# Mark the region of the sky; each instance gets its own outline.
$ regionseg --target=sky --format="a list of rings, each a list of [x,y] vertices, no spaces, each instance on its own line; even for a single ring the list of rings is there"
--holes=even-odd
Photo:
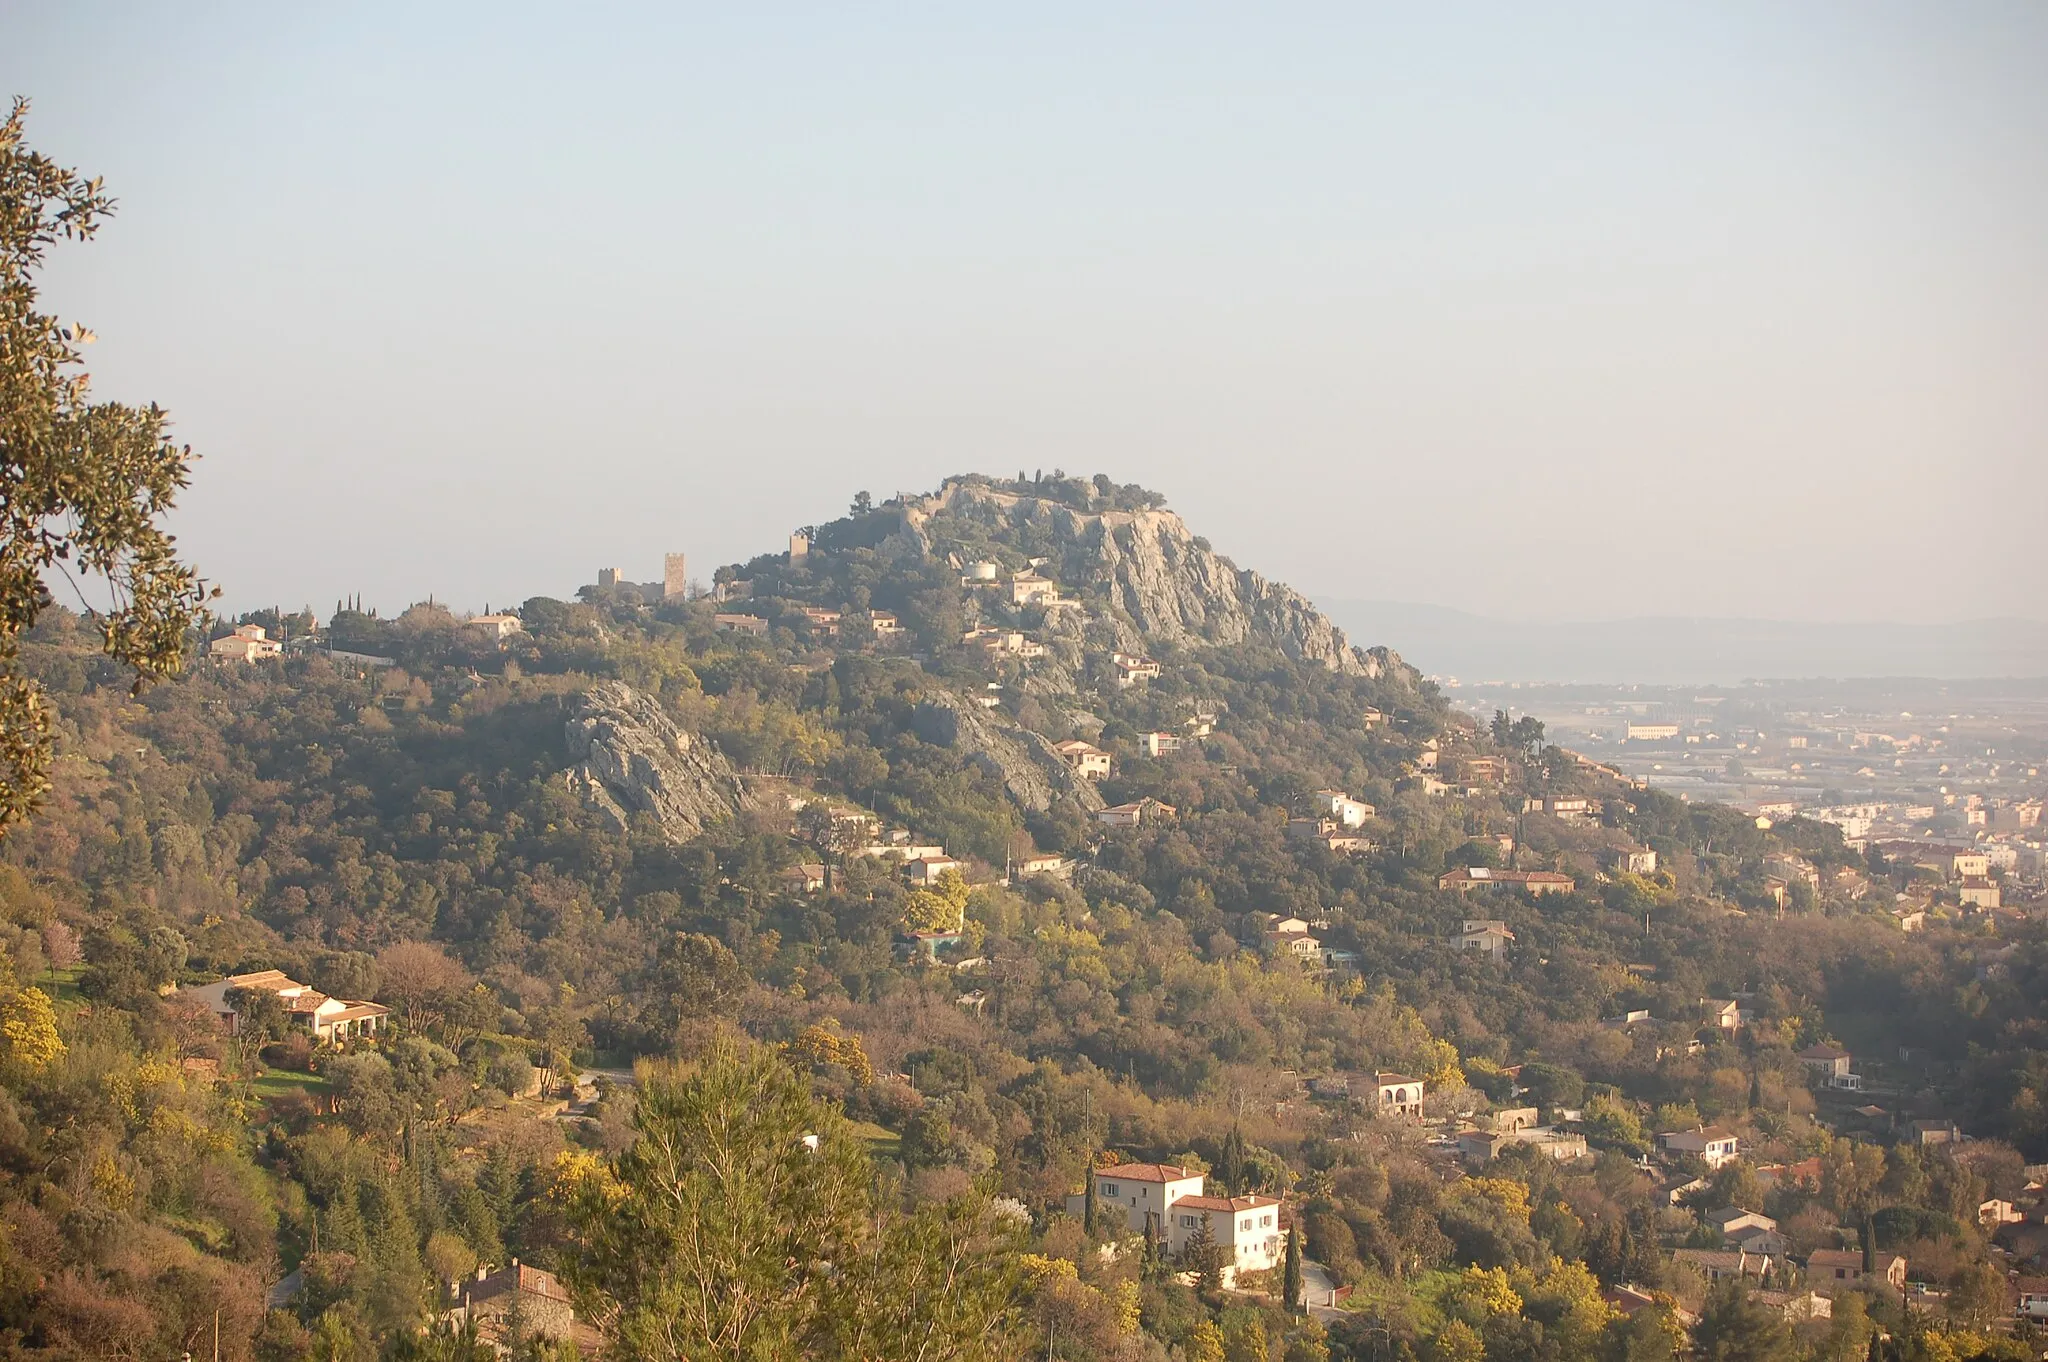
[[[2048,5],[2013,3],[1249,5],[171,5],[0,1],[0,92],[31,96],[30,145],[107,182],[122,207],[94,243],[59,249],[43,279],[45,306],[99,333],[89,357],[99,396],[164,404],[201,458],[174,527],[229,609],[310,604],[324,615],[345,592],[392,612],[428,596],[468,609],[572,592],[604,566],[658,580],[664,551],[685,551],[698,578],[842,511],[854,493],[926,490],[950,472],[1061,469],[1150,485],[1237,562],[1326,598],[1427,602],[1517,621],[1687,615],[1836,620],[2048,616],[2041,544],[2048,455]]]

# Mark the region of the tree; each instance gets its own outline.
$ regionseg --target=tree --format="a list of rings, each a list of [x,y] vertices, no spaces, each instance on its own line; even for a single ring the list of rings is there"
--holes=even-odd
[[[1782,1316],[1754,1299],[1743,1281],[1732,1277],[1718,1284],[1709,1297],[1695,1333],[1696,1356],[1704,1362],[1777,1362],[1794,1356],[1791,1330]]]
[[[54,1009],[48,996],[35,986],[0,990],[0,1072],[15,1076],[38,1073],[64,1054],[66,1047],[58,1032]]]
[[[90,611],[105,651],[135,672],[135,687],[179,669],[187,635],[201,620],[208,591],[192,569],[180,562],[161,521],[189,481],[190,449],[169,442],[164,410],[91,402],[79,352],[92,333],[36,311],[36,280],[47,247],[61,240],[88,240],[115,205],[98,179],[86,180],[23,145],[27,101],[17,100],[0,129],[0,830],[25,818],[46,794],[52,749],[51,714],[38,684],[18,671],[18,641],[52,602],[46,579],[81,577],[103,594],[106,607]]]
[[[1226,1251],[1215,1239],[1208,1217],[1205,1213],[1201,1224],[1183,1246],[1179,1256],[1182,1269],[1196,1274],[1198,1290],[1207,1295],[1222,1290],[1222,1269],[1226,1260]]]
[[[1224,1362],[1225,1358],[1223,1332],[1213,1320],[1204,1318],[1196,1326],[1186,1341],[1185,1356],[1188,1362]]]
[[[466,970],[437,946],[421,941],[401,941],[386,948],[376,957],[380,996],[398,1005],[405,1026],[418,1032],[438,1023],[452,1004],[469,988],[470,980]]]
[[[1286,1242],[1283,1275],[1283,1295],[1286,1308],[1291,1312],[1302,1308],[1304,1288],[1299,1230],[1290,1226]]]
[[[867,1151],[836,1108],[813,1100],[805,1080],[769,1050],[720,1041],[696,1073],[649,1075],[640,1090],[634,1121],[640,1139],[611,1161],[566,1154],[559,1175],[571,1232],[566,1267],[581,1309],[610,1330],[620,1359],[704,1362],[792,1356],[844,1358],[896,1355],[968,1360],[995,1355],[1007,1346],[1015,1314],[1014,1241],[979,1195],[894,1218],[877,1212]]]

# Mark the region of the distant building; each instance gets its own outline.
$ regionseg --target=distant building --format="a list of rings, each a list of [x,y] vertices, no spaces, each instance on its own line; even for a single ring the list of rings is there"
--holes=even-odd
[[[1140,744],[1148,757],[1156,759],[1179,751],[1184,744],[1184,740],[1180,735],[1156,731],[1142,734],[1140,738]]]
[[[500,612],[474,616],[467,622],[468,626],[486,631],[493,639],[501,641],[523,631],[521,619],[517,614]]]
[[[1533,895],[1552,893],[1572,893],[1576,882],[1568,876],[1548,871],[1518,871],[1477,866],[1457,868],[1438,877],[1439,888],[1461,892],[1490,887],[1503,887],[1523,890]]]
[[[1161,664],[1148,657],[1118,652],[1111,654],[1112,671],[1115,683],[1119,689],[1127,689],[1142,681],[1158,678],[1162,673]]]
[[[1300,960],[1321,960],[1321,941],[1305,931],[1267,931],[1264,938],[1268,950],[1275,954],[1289,955]]]
[[[281,655],[283,643],[269,638],[263,626],[245,624],[236,627],[232,634],[212,641],[208,646],[209,655],[216,659],[244,662],[252,662],[272,659]]]
[[[1376,816],[1377,810],[1372,804],[1352,798],[1343,791],[1331,789],[1318,790],[1314,797],[1319,813],[1333,819],[1346,828],[1357,828]]]
[[[1057,600],[1059,592],[1057,583],[1032,571],[1027,571],[1013,575],[1010,580],[1010,597],[1013,605],[1022,606],[1045,603]]]
[[[1654,874],[1657,868],[1657,854],[1653,849],[1635,847],[1615,849],[1606,854],[1610,868],[1618,872],[1642,876]]]
[[[714,627],[720,631],[743,633],[764,638],[771,631],[768,619],[751,615],[727,613],[716,613],[714,617]]]
[[[1999,882],[1984,876],[1967,876],[1960,880],[1957,893],[1962,904],[1981,909],[1995,909],[2001,906],[2001,888]]]
[[[1393,1072],[1379,1071],[1373,1075],[1374,1109],[1382,1114],[1410,1118],[1422,1117],[1426,1084],[1424,1080]]]
[[[1862,1076],[1850,1072],[1852,1053],[1838,1046],[1823,1044],[1817,1044],[1799,1052],[1797,1057],[1819,1083],[1829,1088],[1850,1091],[1860,1091],[1862,1087]]]
[[[1861,1250],[1816,1249],[1809,1255],[1806,1265],[1807,1284],[1824,1292],[1860,1286],[1868,1279],[1885,1282],[1895,1290],[1903,1290],[1906,1280],[1907,1260],[1901,1255],[1881,1251],[1876,1254],[1874,1271],[1866,1274]]]
[[[1660,1133],[1657,1137],[1659,1143],[1668,1153],[1697,1155],[1709,1168],[1718,1168],[1736,1158],[1739,1152],[1739,1138],[1734,1134],[1716,1125],[1701,1129]]]
[[[1681,730],[1679,724],[1655,723],[1631,723],[1626,726],[1625,741],[1637,741],[1644,742],[1667,741],[1677,738]]]
[[[1150,797],[1098,810],[1095,815],[1098,822],[1110,827],[1137,827],[1147,820],[1170,820],[1177,816],[1177,808]]]
[[[178,997],[204,1004],[233,1035],[238,1031],[240,1017],[229,996],[240,991],[265,991],[276,995],[283,1003],[290,1025],[308,1032],[317,1040],[329,1043],[382,1031],[391,1009],[370,1001],[332,998],[273,969],[224,977],[209,984],[179,990]]]
[[[871,630],[877,638],[890,638],[904,633],[904,627],[895,613],[888,611],[872,611],[869,617]]]
[[[1732,999],[1710,999],[1701,1000],[1706,1011],[1708,1024],[1722,1030],[1732,1031],[1741,1029],[1750,1020],[1750,1016],[1742,1009],[1737,1001]]]
[[[552,1273],[523,1265],[513,1258],[511,1265],[492,1273],[479,1267],[474,1280],[459,1284],[457,1304],[443,1316],[452,1321],[473,1320],[480,1337],[502,1350],[510,1344],[515,1325],[529,1336],[564,1342],[576,1334],[576,1323],[569,1292]]]
[[[1111,770],[1111,758],[1109,753],[1083,740],[1073,739],[1052,745],[1054,753],[1077,774],[1090,779],[1107,776]]]
[[[1477,952],[1498,963],[1504,961],[1508,948],[1515,940],[1514,934],[1505,923],[1497,920],[1465,920],[1458,941],[1460,951]]]
[[[688,597],[687,559],[684,553],[672,552],[664,555],[664,568],[662,593],[664,600],[682,600]]]
[[[1773,1261],[1770,1255],[1750,1253],[1740,1248],[1719,1250],[1680,1248],[1672,1253],[1673,1262],[1693,1268],[1711,1284],[1730,1278],[1753,1278],[1760,1281],[1768,1274]]]

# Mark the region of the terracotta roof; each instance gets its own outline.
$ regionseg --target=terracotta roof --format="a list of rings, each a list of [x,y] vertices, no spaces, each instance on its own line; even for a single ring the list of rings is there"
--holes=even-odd
[[[1257,1209],[1279,1205],[1278,1199],[1264,1196],[1223,1197],[1206,1195],[1197,1195],[1179,1198],[1171,1204],[1174,1209],[1185,1208],[1232,1212]]]
[[[1806,1260],[1808,1268],[1824,1267],[1828,1268],[1849,1267],[1861,1271],[1863,1262],[1863,1256],[1860,1250],[1815,1249]]]
[[[1140,1182],[1159,1182],[1178,1181],[1202,1176],[1181,1166],[1135,1163],[1118,1165],[1111,1168],[1095,1170],[1095,1177]]]
[[[1799,1052],[1797,1057],[1803,1060],[1830,1060],[1851,1058],[1851,1052],[1841,1047],[1827,1044],[1816,1044]]]

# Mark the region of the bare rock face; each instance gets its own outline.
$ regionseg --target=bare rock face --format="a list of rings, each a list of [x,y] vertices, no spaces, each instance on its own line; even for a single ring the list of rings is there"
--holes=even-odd
[[[996,721],[987,712],[942,694],[920,702],[912,713],[912,729],[926,742],[956,750],[1002,781],[1008,793],[1021,807],[1044,813],[1058,798],[1072,798],[1088,811],[1103,808],[1104,801],[1092,783],[1076,775],[1054,751],[1048,740],[1035,732]]]
[[[1177,514],[1164,510],[1083,512],[1057,502],[1000,491],[973,483],[950,482],[937,494],[905,506],[905,533],[925,543],[924,524],[943,511],[1007,527],[1029,542],[1059,546],[1055,564],[1045,572],[1105,592],[1115,609],[1121,647],[1144,653],[1163,645],[1268,643],[1293,658],[1346,674],[1377,678],[1399,661],[1384,649],[1360,650],[1302,594],[1235,565],[1197,540]]]
[[[750,807],[750,798],[732,765],[714,743],[681,731],[657,702],[619,681],[598,684],[578,697],[564,729],[570,755],[575,764],[565,775],[570,788],[623,832],[637,812],[653,815],[670,841],[687,841],[711,825]]]

